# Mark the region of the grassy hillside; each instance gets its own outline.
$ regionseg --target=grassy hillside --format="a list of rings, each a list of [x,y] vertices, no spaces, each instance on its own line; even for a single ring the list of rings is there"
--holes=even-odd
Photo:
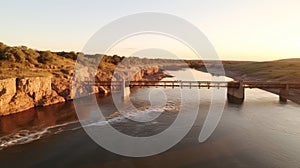
[[[224,66],[227,71],[232,71],[240,73],[241,75],[245,74],[248,76],[258,76],[266,78],[271,80],[286,81],[300,81],[300,59],[285,59],[283,60],[272,61],[262,62],[238,62],[240,63],[233,62],[229,63],[225,63]]]

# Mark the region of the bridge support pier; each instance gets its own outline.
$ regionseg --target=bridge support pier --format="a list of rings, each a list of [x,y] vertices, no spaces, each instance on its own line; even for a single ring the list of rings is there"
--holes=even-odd
[[[286,87],[281,89],[280,88],[279,97],[279,102],[282,103],[287,103],[287,97],[289,94],[289,88],[287,84]]]
[[[242,82],[236,83],[230,83],[232,82],[228,83],[227,90],[227,99],[229,103],[238,104],[242,104],[244,102],[245,92],[245,87],[244,89],[243,84]],[[238,87],[234,87],[237,85],[238,83]]]
[[[122,84],[121,89],[121,98],[124,100],[129,99],[130,93],[130,91],[129,82],[128,82],[124,80],[123,79],[121,86]]]

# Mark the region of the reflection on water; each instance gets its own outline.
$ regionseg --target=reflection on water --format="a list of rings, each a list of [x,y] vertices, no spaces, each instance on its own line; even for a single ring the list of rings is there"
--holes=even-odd
[[[199,113],[192,129],[181,142],[168,151],[155,156],[139,158],[122,157],[107,151],[95,144],[77,124],[59,125],[65,123],[75,121],[76,115],[72,102],[33,110],[1,118],[1,137],[25,130],[42,130],[47,128],[47,136],[37,137],[41,139],[22,145],[17,145],[6,148],[0,151],[0,165],[4,167],[32,166],[37,167],[45,166],[92,167],[299,167],[300,163],[300,105],[290,102],[281,105],[278,101],[278,96],[258,89],[246,89],[246,98],[243,105],[226,104],[222,118],[217,128],[209,139],[203,143],[198,143],[198,137],[211,103],[209,89],[200,89],[200,100]],[[134,113],[127,118],[119,118],[106,123],[92,123],[86,126],[100,128],[102,124],[110,124],[119,131],[133,136],[149,136],[160,132],[167,128],[175,119],[180,108],[180,89],[162,88],[168,99],[164,108],[152,111],[155,113],[159,112],[160,116],[149,122],[139,123],[132,121],[129,117],[141,117]],[[136,108],[147,109],[150,105],[148,94],[151,92],[151,88],[132,89],[131,100]],[[111,96],[98,98],[98,103],[105,116],[109,116],[117,111],[113,104]],[[92,119],[97,115],[97,108],[88,97],[81,100],[82,107],[87,112],[83,114],[87,120]],[[181,80],[186,80],[185,72],[176,71],[171,73]],[[202,80],[204,74],[194,71],[196,78]],[[197,103],[190,97],[189,104],[191,108]]]
[[[17,130],[28,129],[34,128],[35,129],[56,125],[76,120],[77,118],[72,102],[68,102],[64,104],[59,104],[47,107],[41,107],[33,109],[28,110],[14,115],[5,116],[0,118],[0,136],[1,136],[17,131]]]
[[[17,114],[6,116],[0,118],[0,150],[4,148],[20,144],[25,144],[39,139],[47,134],[54,134],[61,131],[65,125],[73,124],[77,119],[77,118],[72,102],[66,102],[68,103],[55,105],[47,107],[32,109]]]

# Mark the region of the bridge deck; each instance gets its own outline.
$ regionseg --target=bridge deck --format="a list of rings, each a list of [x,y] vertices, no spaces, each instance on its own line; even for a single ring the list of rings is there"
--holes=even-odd
[[[194,87],[200,88],[207,87],[205,88],[216,87],[220,88],[222,87],[237,88],[240,86],[240,82],[236,81],[232,81],[228,82],[224,81],[132,81],[128,82],[126,82],[126,86],[133,87],[173,87],[171,88],[178,87],[182,87],[180,88],[187,87],[191,88]],[[300,82],[286,82],[268,81],[264,82],[260,81],[243,81],[242,84],[244,88],[287,88],[300,89]],[[90,85],[101,86],[120,86],[125,83],[122,81],[102,81],[98,82],[84,82]]]

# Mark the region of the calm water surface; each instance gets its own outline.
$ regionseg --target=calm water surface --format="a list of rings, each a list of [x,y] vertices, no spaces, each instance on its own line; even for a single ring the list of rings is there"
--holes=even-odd
[[[193,127],[183,140],[167,151],[158,155],[139,158],[125,157],[110,152],[97,145],[84,131],[77,120],[77,116],[72,102],[30,110],[26,112],[0,118],[0,167],[102,167],[300,167],[300,105],[290,102],[280,105],[278,96],[258,89],[247,89],[245,103],[241,105],[226,104],[222,118],[218,126],[210,138],[204,143],[198,143],[198,137],[207,114],[211,103],[211,90],[202,88],[200,94],[199,114]],[[147,136],[159,133],[166,129],[175,119],[180,109],[180,89],[162,88],[155,89],[164,92],[167,99],[166,106],[162,107],[150,108],[149,94],[154,88],[132,88],[131,100],[135,107],[153,115],[159,113],[159,117],[151,121],[143,123],[138,123],[123,117],[108,118],[110,124],[119,131],[133,136]],[[97,108],[88,97],[79,101],[86,112],[85,116],[87,127],[100,128],[102,125],[93,120],[97,113]],[[118,110],[113,104],[111,96],[104,96],[97,99],[103,113],[107,118]],[[175,76],[175,80],[190,80],[189,71],[171,71],[170,73]],[[197,80],[210,80],[210,75],[192,70]],[[194,109],[198,102],[194,102],[195,98],[191,97],[188,101],[190,107]],[[128,117],[144,117],[129,110]],[[198,89],[185,88],[183,92],[197,92]]]

